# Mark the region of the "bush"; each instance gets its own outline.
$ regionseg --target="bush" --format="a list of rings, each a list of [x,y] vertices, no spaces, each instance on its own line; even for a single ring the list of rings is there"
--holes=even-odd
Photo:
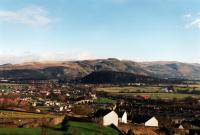
[[[65,117],[62,122],[61,125],[61,130],[67,130],[69,126],[69,121],[68,117],[65,116]]]

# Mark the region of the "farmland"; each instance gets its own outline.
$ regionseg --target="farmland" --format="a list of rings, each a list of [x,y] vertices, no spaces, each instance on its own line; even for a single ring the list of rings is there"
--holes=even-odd
[[[7,118],[11,119],[20,118],[30,119],[37,118],[35,119],[40,118],[53,118],[57,117],[55,115],[41,114],[34,113],[22,112],[12,111],[8,111],[0,110],[0,118]]]
[[[159,86],[135,86],[117,87],[109,87],[97,88],[96,90],[99,92],[106,92],[112,95],[117,95],[134,96],[139,96],[137,95],[144,96],[148,96],[152,99],[183,99],[188,97],[199,98],[200,98],[200,95],[196,94],[199,90],[198,91],[199,87],[195,87],[197,88],[193,90],[193,86],[183,87],[185,86],[182,86],[177,85],[173,86],[174,90],[171,92],[166,92],[160,89],[163,87]],[[193,95],[193,92],[197,92],[195,93]]]
[[[200,96],[195,95],[191,94],[182,94],[166,93],[112,93],[112,95],[117,95],[132,96],[148,96],[152,99],[183,99],[189,97],[197,98],[200,97]]]
[[[2,127],[0,131],[0,135],[38,135],[44,133],[47,135],[69,135],[73,134],[78,135],[88,135],[88,134],[92,135],[105,134],[114,135],[118,135],[118,131],[110,127],[103,127],[97,124],[90,122],[81,122],[74,120],[68,120],[66,124],[64,130],[61,125],[61,124],[54,126],[48,126],[45,128],[38,127],[24,128],[16,128]],[[24,112],[10,111],[0,110],[0,119],[5,119],[9,120],[19,119],[23,120],[24,119],[38,119],[38,120],[42,118],[55,118],[59,116],[55,115],[41,114]],[[102,99],[100,100],[106,101],[109,99]]]
[[[115,102],[114,100],[107,98],[97,98],[99,99],[95,99],[94,102],[95,103],[100,103],[98,104],[105,103],[103,104],[107,103],[111,103],[111,104]]]
[[[100,91],[101,91],[113,93],[133,93],[146,92],[144,93],[148,92],[146,93],[154,92],[158,92],[160,91],[160,87],[146,86],[141,87],[137,86],[138,87],[112,87],[98,88],[95,90]]]

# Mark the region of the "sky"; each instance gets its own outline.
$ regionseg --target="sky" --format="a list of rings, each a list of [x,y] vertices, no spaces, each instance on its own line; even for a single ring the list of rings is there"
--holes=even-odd
[[[138,61],[176,61],[192,63],[200,63],[200,0],[0,0],[0,64],[11,63],[19,63],[33,61],[56,61],[93,59],[110,58],[114,58]]]

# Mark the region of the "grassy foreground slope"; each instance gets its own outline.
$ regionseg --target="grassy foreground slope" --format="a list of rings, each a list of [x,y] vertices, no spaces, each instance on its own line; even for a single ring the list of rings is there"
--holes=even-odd
[[[69,127],[65,130],[61,130],[59,126],[53,128],[49,128],[43,129],[43,133],[46,135],[119,135],[118,131],[110,127],[101,127],[94,123],[82,122],[69,121],[68,126]],[[0,135],[38,135],[42,134],[42,129],[40,128],[0,128]]]
[[[117,131],[114,129],[110,127],[101,127],[98,125],[94,123],[77,122],[70,121],[69,124],[70,125],[69,128],[67,132],[69,135],[75,133],[73,134],[82,135],[119,135],[118,131]]]

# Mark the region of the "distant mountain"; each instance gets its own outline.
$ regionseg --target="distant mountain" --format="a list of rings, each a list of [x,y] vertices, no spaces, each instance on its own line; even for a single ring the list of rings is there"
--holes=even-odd
[[[117,59],[111,58],[109,59],[104,59],[90,60],[78,61],[56,62],[32,62],[20,64],[8,64],[0,65],[0,78],[5,79],[59,79],[70,80],[84,77],[88,75],[93,72],[104,71],[111,71],[131,73],[137,75],[149,76],[154,77],[165,78],[200,79],[200,64],[192,64],[176,62],[136,62],[124,60],[121,61]]]
[[[200,79],[200,64],[192,64],[177,62],[149,62],[145,63],[140,63],[141,67],[147,71],[148,71],[154,74],[159,77],[164,78],[178,78],[195,79]]]

